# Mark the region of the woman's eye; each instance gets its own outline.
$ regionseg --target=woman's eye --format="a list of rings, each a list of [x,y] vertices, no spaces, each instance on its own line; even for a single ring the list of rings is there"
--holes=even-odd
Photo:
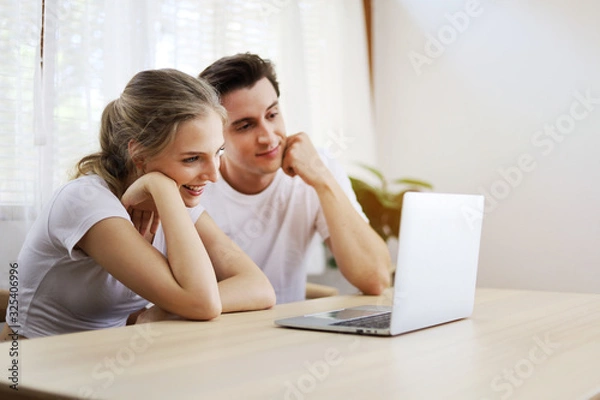
[[[219,157],[224,153],[225,149],[225,147],[222,147],[217,151],[216,156]]]
[[[275,112],[270,114],[269,113],[269,118],[271,119],[275,118],[278,114],[279,113]]]
[[[187,158],[183,160],[185,164],[186,163],[191,163],[196,161],[200,158],[198,156],[194,156],[194,157]]]

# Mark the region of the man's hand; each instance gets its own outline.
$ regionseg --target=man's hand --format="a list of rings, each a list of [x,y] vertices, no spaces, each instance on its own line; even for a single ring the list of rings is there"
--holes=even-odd
[[[312,187],[316,187],[326,182],[332,177],[330,172],[321,159],[317,151],[306,133],[302,132],[287,137],[282,162],[282,168],[285,173],[293,177],[297,175],[301,177],[305,183]]]
[[[299,175],[305,183],[313,187],[317,193],[330,235],[326,242],[334,256],[341,273],[350,283],[366,294],[378,295],[389,285],[390,279],[389,269],[390,263],[390,256],[385,243],[353,207],[348,197],[332,173],[325,165],[308,137],[304,132],[288,137],[283,155],[282,166],[285,173],[291,176]]]

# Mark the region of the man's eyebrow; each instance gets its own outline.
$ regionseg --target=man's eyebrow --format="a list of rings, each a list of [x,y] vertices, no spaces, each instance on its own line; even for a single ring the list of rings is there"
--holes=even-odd
[[[245,117],[240,119],[239,119],[232,122],[230,125],[237,125],[243,122],[249,122],[253,119],[249,117]]]
[[[277,99],[269,106],[268,106],[266,110],[268,110],[278,105],[278,99]]]
[[[244,122],[249,122],[254,118],[250,117],[244,117],[237,120],[233,121],[230,125],[234,126]],[[265,111],[267,111],[276,106],[278,106],[279,103],[277,98],[272,104],[267,107]]]

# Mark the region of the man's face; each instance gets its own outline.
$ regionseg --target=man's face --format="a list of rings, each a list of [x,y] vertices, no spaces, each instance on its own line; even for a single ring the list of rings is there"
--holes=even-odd
[[[274,174],[281,165],[286,136],[284,123],[275,89],[267,78],[262,78],[251,88],[245,88],[234,91],[224,96],[221,101],[228,113],[228,122],[224,129],[225,153],[227,168],[236,168],[239,172],[260,175]]]

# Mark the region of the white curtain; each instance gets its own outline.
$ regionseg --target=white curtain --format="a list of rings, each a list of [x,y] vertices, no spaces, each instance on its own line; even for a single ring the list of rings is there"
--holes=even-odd
[[[282,91],[281,102],[289,134],[305,130],[315,142],[347,166],[356,161],[374,163],[375,157],[364,16],[361,0],[47,0],[3,0],[0,4],[0,49],[2,56],[0,75],[0,228],[1,287],[6,285],[9,263],[15,261],[25,234],[42,206],[57,188],[66,181],[75,162],[84,155],[96,150],[99,121],[103,106],[117,96],[131,77],[140,70],[167,67],[176,68],[195,76],[208,65],[222,56],[249,51],[270,59],[275,63]]]

